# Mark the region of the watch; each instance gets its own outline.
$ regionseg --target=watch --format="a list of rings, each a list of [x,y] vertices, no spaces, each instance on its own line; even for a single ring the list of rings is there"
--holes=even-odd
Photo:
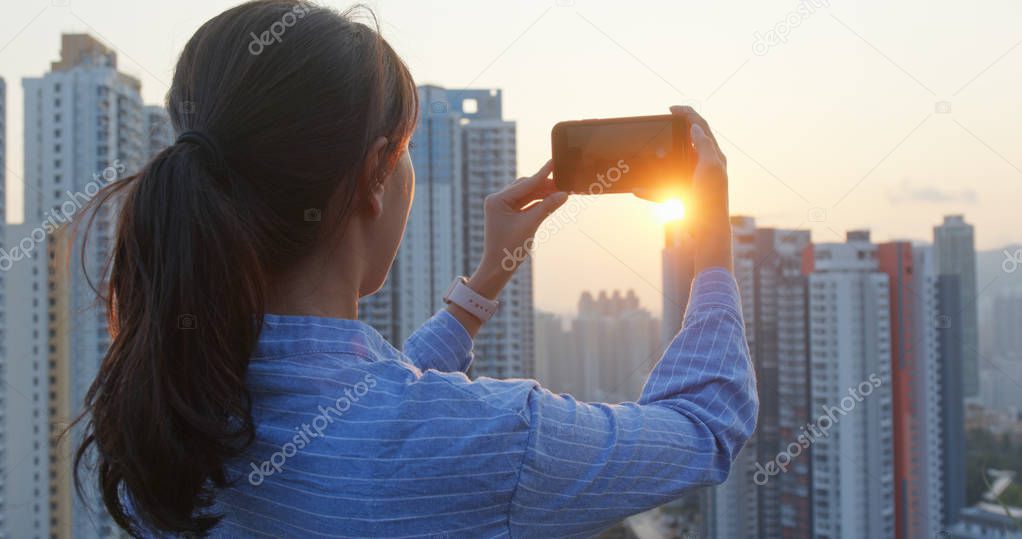
[[[491,318],[496,311],[499,305],[499,301],[486,298],[470,288],[467,284],[467,278],[463,276],[459,276],[452,283],[443,297],[444,302],[450,304],[454,304],[467,311],[481,321],[484,322]]]

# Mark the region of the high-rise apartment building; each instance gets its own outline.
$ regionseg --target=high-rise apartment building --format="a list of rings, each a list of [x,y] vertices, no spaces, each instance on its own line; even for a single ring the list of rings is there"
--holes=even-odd
[[[4,447],[2,458],[6,491],[3,502],[6,537],[50,538],[49,473],[49,388],[46,356],[47,314],[47,277],[44,264],[40,266],[35,258],[45,258],[46,254],[36,251],[15,262],[4,272],[6,309],[4,327],[7,340],[3,368],[5,380],[3,405]],[[34,226],[27,224],[7,225],[6,245],[9,250],[23,241],[31,241]]]
[[[416,196],[400,250],[387,283],[381,291],[362,300],[360,307],[361,317],[393,342],[400,343],[437,310],[443,307],[442,296],[456,275],[470,274],[482,255],[484,222],[483,199],[516,179],[516,152],[515,123],[502,118],[502,97],[499,90],[451,90],[433,86],[423,86],[418,89],[421,108],[420,120],[413,138],[412,161],[416,176]],[[499,298],[502,306],[475,338],[476,359],[471,374],[499,377],[533,376],[535,354],[531,262],[526,257]]]
[[[822,413],[815,423],[820,432],[812,446],[812,510],[813,528],[815,536],[870,539],[895,537],[894,463],[892,429],[890,288],[888,276],[879,271],[877,246],[869,241],[869,232],[849,232],[846,244],[818,244],[813,247],[812,272],[809,276],[809,309],[811,396],[813,413]]]
[[[634,291],[630,290],[623,296],[616,290],[611,294],[602,291],[595,297],[587,291],[582,294],[578,306],[578,317],[573,321],[572,332],[577,344],[578,369],[574,375],[582,380],[581,391],[573,396],[586,401],[613,402],[634,401],[638,399],[649,372],[660,355],[658,323],[649,311],[641,307]]]
[[[931,433],[925,394],[939,390],[935,385],[928,385],[928,373],[926,369],[926,348],[936,341],[917,321],[921,309],[927,308],[930,294],[926,287],[925,276],[915,267],[916,261],[911,243],[904,240],[880,244],[877,251],[880,270],[888,276],[891,319],[891,373],[895,503],[895,538],[903,539],[933,535],[921,532],[933,528],[929,491],[928,449],[927,442],[939,440],[939,431]],[[938,366],[934,363],[928,366],[934,368]],[[939,512],[936,521],[939,526]]]
[[[964,497],[964,452],[963,411],[960,351],[960,330],[950,324],[950,316],[943,313],[959,311],[957,276],[939,276],[932,246],[913,246],[914,257],[916,329],[915,366],[912,373],[918,381],[921,391],[916,391],[913,404],[913,433],[915,450],[912,456],[917,466],[915,486],[920,503],[915,506],[917,522],[913,529],[918,536],[937,536],[955,522]]]
[[[811,421],[808,301],[808,278],[803,272],[803,261],[811,245],[810,231],[774,229],[757,229],[756,242],[756,310],[753,315],[758,337],[756,348],[752,352],[761,386],[772,388],[768,401],[769,407],[766,414],[761,413],[761,423],[765,425],[763,441],[758,448],[757,457],[760,462],[767,462],[798,439],[805,425]],[[808,535],[812,529],[811,510],[811,447],[803,458],[794,459],[788,472],[777,477],[776,490],[765,491],[770,500],[760,498],[760,529],[765,536],[798,537]],[[761,400],[768,396],[761,393]]]
[[[915,303],[911,296],[917,292],[913,267],[912,247],[909,242],[898,241],[878,245],[877,254],[880,270],[889,277],[889,291],[891,342],[891,366],[892,410],[894,470],[895,534],[896,539],[906,539],[916,533],[921,515],[919,506],[923,501],[920,496],[919,485],[921,477],[917,462],[912,458],[920,448],[914,447],[918,440],[912,435],[918,427],[915,423],[915,394],[922,389],[914,371],[917,353],[915,334]]]
[[[934,256],[937,269],[937,333],[940,369],[940,396],[941,452],[940,459],[942,472],[942,519],[946,528],[957,521],[961,510],[965,505],[965,421],[963,362],[963,325],[953,323],[957,314],[962,313],[960,282],[960,276],[942,274]]]
[[[802,427],[809,422],[809,387],[806,278],[803,274],[803,257],[810,243],[810,232],[757,227],[752,217],[732,217],[735,274],[741,290],[748,342],[757,377],[760,400],[760,411],[756,432],[743,449],[727,481],[714,489],[711,507],[706,516],[708,530],[716,537],[773,537],[806,535],[811,530],[810,485],[810,461],[807,455],[793,461],[788,471],[763,483],[756,482],[757,463],[771,462],[788,443],[796,441]]]
[[[957,521],[961,509],[965,507],[965,460],[964,399],[976,397],[979,393],[978,344],[978,319],[976,261],[973,226],[966,223],[962,215],[946,215],[942,224],[934,227],[933,259],[938,283],[938,344],[940,359],[942,447],[941,462],[944,473],[943,479],[942,514],[945,527]]]
[[[516,123],[502,118],[502,96],[500,90],[447,90],[447,106],[461,110],[462,121],[463,221],[464,262],[460,272],[468,276],[479,263],[484,247],[484,200],[486,196],[502,189],[517,178],[517,162]],[[534,375],[535,350],[532,264],[530,258],[521,261],[515,275],[502,292],[500,309],[483,327],[474,340],[476,359],[472,368],[472,376],[511,377],[530,377]]]
[[[934,249],[938,272],[942,275],[955,275],[959,279],[961,312],[946,315],[952,318],[951,323],[960,326],[962,335],[962,362],[963,388],[965,396],[969,398],[979,396],[978,352],[979,354],[976,258],[973,226],[965,222],[963,215],[949,215],[944,218],[943,224],[934,227]]]
[[[75,431],[61,441],[60,434],[81,409],[81,404],[109,344],[106,315],[84,274],[99,282],[113,242],[115,209],[107,206],[97,211],[85,251],[66,225],[85,211],[88,202],[104,185],[140,169],[155,148],[168,144],[172,136],[164,115],[143,106],[139,81],[118,71],[116,54],[91,36],[80,34],[63,34],[60,57],[42,77],[24,79],[24,164],[25,223],[9,229],[8,240],[18,242],[13,264],[7,275],[7,305],[17,305],[17,315],[8,320],[10,340],[19,360],[5,365],[10,385],[23,393],[18,401],[5,400],[10,435],[6,463],[21,459],[8,478],[18,511],[6,511],[7,528],[12,537],[104,537],[118,533],[108,516],[101,510],[94,491],[86,490],[91,510],[73,493],[69,452],[81,434]]]

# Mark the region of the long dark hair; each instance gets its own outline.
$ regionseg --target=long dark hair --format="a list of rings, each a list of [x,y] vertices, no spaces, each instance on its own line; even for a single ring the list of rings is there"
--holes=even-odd
[[[374,29],[355,20],[353,11],[340,13],[299,0],[262,0],[239,5],[207,21],[187,43],[178,62],[166,105],[176,132],[197,131],[221,147],[213,153],[203,144],[181,142],[164,149],[137,174],[108,186],[96,199],[98,205],[115,202],[119,217],[104,294],[112,340],[77,422],[83,430],[74,463],[76,487],[83,493],[82,471],[95,478],[107,510],[119,526],[137,536],[151,530],[205,535],[220,520],[211,507],[216,490],[229,484],[223,464],[252,443],[255,433],[244,375],[261,327],[268,285],[274,276],[309,252],[322,236],[343,226],[356,201],[369,190],[360,180],[373,139],[383,136],[389,141],[374,179],[390,173],[412,133],[418,112],[417,90],[406,66]]]

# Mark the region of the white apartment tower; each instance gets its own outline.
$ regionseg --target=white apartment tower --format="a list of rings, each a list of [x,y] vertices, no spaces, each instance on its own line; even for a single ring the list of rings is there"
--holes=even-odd
[[[451,90],[433,86],[421,86],[419,90],[421,112],[411,151],[414,170],[416,194],[402,244],[387,282],[381,291],[363,300],[360,305],[360,317],[380,331],[389,341],[399,344],[433,313],[443,307],[442,297],[455,276],[471,274],[483,251],[483,199],[516,179],[516,152],[515,123],[502,118],[502,98],[499,90]],[[473,376],[515,377],[532,376],[534,369],[534,332],[531,263],[526,259],[500,297],[501,307],[475,338]]]
[[[809,277],[809,314],[812,414],[819,414],[818,427],[822,431],[826,415],[833,425],[812,444],[812,507],[815,537],[876,539],[894,537],[895,529],[891,378],[891,334],[889,277],[879,271],[876,245],[870,242],[868,232],[849,232],[847,243],[816,244],[813,251],[813,272]],[[860,388],[876,379],[882,382],[867,393]]]
[[[158,111],[143,107],[139,81],[118,71],[115,53],[87,34],[62,34],[60,57],[42,77],[24,79],[24,162],[25,224],[11,228],[20,244],[9,275],[7,305],[17,305],[17,316],[9,321],[12,347],[17,348],[19,361],[10,365],[10,384],[24,394],[18,404],[6,399],[8,413],[17,409],[18,425],[11,424],[7,462],[20,458],[26,461],[11,471],[12,496],[6,518],[11,537],[107,537],[117,533],[115,526],[94,498],[87,507],[73,493],[69,455],[80,433],[58,444],[57,437],[78,412],[109,344],[106,313],[83,275],[86,271],[94,282],[100,282],[115,232],[115,208],[105,207],[97,213],[84,255],[66,225],[83,212],[90,199],[106,184],[140,169],[155,147],[169,144],[171,136]]]
[[[919,533],[922,537],[936,537],[943,529],[944,490],[943,427],[941,417],[943,395],[941,350],[939,337],[941,314],[939,300],[939,279],[932,246],[913,246],[915,278],[915,323],[914,334],[916,342],[913,378],[922,381],[921,390],[915,393],[913,430],[914,446],[917,450],[915,456],[916,484],[920,491],[917,496],[924,506],[916,509]]]

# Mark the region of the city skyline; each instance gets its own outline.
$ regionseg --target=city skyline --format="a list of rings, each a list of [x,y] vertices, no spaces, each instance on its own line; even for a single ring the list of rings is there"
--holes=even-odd
[[[733,262],[746,338],[759,389],[759,423],[723,483],[702,491],[698,517],[684,523],[708,537],[888,537],[895,539],[978,533],[966,528],[985,519],[1007,519],[998,506],[978,500],[972,482],[994,466],[976,465],[967,433],[979,423],[993,435],[1002,424],[1022,440],[1022,359],[1017,328],[1022,305],[1022,238],[1000,211],[1022,204],[1022,156],[980,137],[953,102],[941,98],[907,135],[885,127],[883,136],[898,138],[852,186],[807,177],[849,179],[845,170],[821,166],[827,151],[788,167],[778,166],[777,155],[796,155],[773,139],[750,145],[744,137],[766,133],[762,124],[743,129],[726,111],[717,135],[732,162],[731,215]],[[84,30],[49,35],[61,47],[28,75],[0,75],[0,249],[22,248],[0,275],[0,533],[106,537],[116,532],[107,514],[90,514],[74,494],[66,460],[69,447],[53,437],[76,414],[110,342],[105,305],[96,306],[83,273],[100,274],[116,229],[115,208],[97,212],[96,235],[83,250],[54,219],[68,201],[88,200],[99,186],[135,169],[174,141],[173,127],[151,88],[162,82],[110,33],[102,33],[76,10],[84,0],[61,0],[39,11],[38,19],[64,9]],[[468,377],[535,378],[546,388],[587,401],[614,403],[636,399],[653,364],[684,324],[695,258],[688,221],[661,214],[650,203],[628,196],[571,198],[536,234],[536,256],[516,260],[517,274],[500,296],[501,307],[473,339],[475,358]],[[483,249],[483,198],[538,167],[542,126],[562,118],[550,113],[604,115],[588,93],[570,105],[555,97],[545,103],[527,82],[502,79],[505,67],[555,17],[572,16],[656,83],[679,95],[674,83],[603,25],[607,16],[598,0],[559,0],[520,9],[507,20],[511,27],[530,9],[542,9],[470,83],[454,86],[417,79],[421,113],[411,152],[416,194],[397,259],[382,290],[360,300],[358,315],[397,347],[426,319],[445,306],[442,298],[454,275],[470,275]],[[883,83],[929,88],[860,33],[859,20],[821,0],[799,0],[801,22],[789,27],[793,43],[771,41],[760,24],[750,57],[710,93],[744,103],[733,85],[763,61],[796,49],[795,38],[818,35],[821,20],[849,36],[891,71]],[[444,28],[443,17],[417,6],[395,15],[396,2],[378,2],[383,34],[427,73],[450,78],[451,71],[405,41],[420,30],[399,22],[410,13],[422,13],[424,27]],[[955,92],[964,95],[1022,58],[1022,40]],[[947,132],[929,133],[938,124],[964,135],[988,155],[946,156]],[[948,183],[922,183],[894,173],[899,170],[931,171],[943,165]],[[629,99],[606,107],[615,114],[659,112]],[[860,124],[850,148],[883,149]],[[835,205],[802,204],[836,193],[842,195]],[[0,48],[0,63],[17,46],[17,35]],[[973,162],[975,176],[962,176],[961,159]],[[807,126],[798,114],[787,136]],[[14,133],[11,118],[28,111]],[[993,166],[1008,167],[1008,174],[988,174]],[[998,130],[1008,123],[1013,111],[996,121]],[[652,520],[666,527],[666,509]],[[693,9],[712,19],[716,8]],[[186,36],[195,28],[170,25]],[[1006,481],[1022,497],[1018,479]],[[43,31],[29,23],[23,34]]]
[[[759,382],[760,414],[756,431],[734,463],[732,473],[723,484],[708,490],[702,505],[702,532],[711,537],[799,537],[812,531],[852,538],[859,528],[869,537],[933,537],[952,529],[958,534],[974,533],[975,520],[996,518],[991,507],[968,507],[966,493],[963,371],[971,357],[966,309],[975,307],[974,288],[976,266],[970,225],[958,216],[947,216],[942,225],[933,226],[934,245],[873,241],[868,230],[848,231],[845,242],[811,243],[808,231],[759,228],[751,216],[732,216],[735,275],[740,287],[748,342]],[[591,394],[591,374],[633,365],[637,358],[606,359],[599,349],[585,350],[586,333],[578,328],[590,318],[592,294],[584,292],[574,321],[543,312],[537,312],[538,346],[561,359],[539,357],[548,367],[536,374],[546,386],[578,396]],[[982,402],[991,410],[1018,409],[1015,400],[1003,396],[1020,366],[1016,351],[1003,343],[1017,338],[1010,323],[1019,316],[1022,294],[1011,291],[994,295],[995,329],[979,341],[1003,356],[1003,363],[979,365],[988,375],[985,390],[969,402]],[[665,223],[664,290],[684,290],[691,279],[691,253],[679,222]],[[681,325],[679,308],[662,325],[667,341]],[[672,300],[665,295],[665,312],[673,310]],[[949,241],[947,226],[958,232]],[[872,522],[870,529],[860,528],[860,522]],[[601,291],[601,302],[611,298]],[[601,331],[611,335],[613,325]]]
[[[1022,202],[1022,159],[1010,128],[1020,111],[1013,93],[1022,58],[1009,22],[1022,8],[1003,1],[964,16],[949,1],[917,6],[893,6],[871,1],[842,6],[823,1],[754,3],[736,11],[718,5],[676,6],[661,2],[622,11],[609,1],[531,1],[481,10],[464,1],[439,10],[408,2],[373,1],[384,35],[406,59],[419,84],[503,89],[506,115],[517,120],[518,171],[535,170],[549,155],[549,130],[556,121],[589,117],[663,113],[668,105],[692,103],[707,116],[730,160],[733,214],[754,215],[763,226],[811,230],[815,241],[840,241],[844,230],[870,227],[878,241],[927,239],[930,226],[946,214],[963,213],[977,227],[976,246],[985,251],[1022,243],[1008,218]],[[183,2],[156,7],[71,1],[40,4],[20,3],[0,25],[0,35],[12,36],[0,53],[1,74],[9,81],[39,75],[57,53],[53,37],[61,31],[90,31],[122,54],[122,69],[140,79],[145,103],[161,103],[178,52],[194,28],[230,3]],[[535,279],[537,307],[567,315],[581,290],[629,286],[659,316],[661,291],[660,225],[646,202],[621,195],[595,199],[580,216],[536,250]],[[21,156],[21,87],[9,83],[9,155]],[[10,218],[17,218],[19,158],[8,159]],[[799,16],[781,41],[764,49],[763,39],[792,13]],[[147,32],[137,32],[138,20],[167,21]],[[577,275],[562,269],[569,267],[600,268]],[[612,229],[619,222],[632,223],[625,235]],[[496,13],[503,23],[491,31],[488,20]],[[911,37],[900,31],[907,24],[917,30]],[[955,52],[967,44],[968,55]]]

